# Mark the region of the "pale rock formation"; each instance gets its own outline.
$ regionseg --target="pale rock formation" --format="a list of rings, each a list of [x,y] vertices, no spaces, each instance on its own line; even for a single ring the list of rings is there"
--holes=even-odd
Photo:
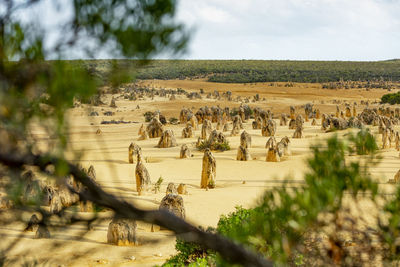
[[[250,148],[251,146],[252,139],[251,138],[250,134],[249,134],[245,131],[243,131],[240,136],[240,146],[244,147],[245,148]]]
[[[177,187],[178,194],[188,194],[186,184],[181,184],[183,183],[179,184],[178,189]]]
[[[266,143],[265,148],[276,147],[277,143],[277,142],[274,136],[270,137]]]
[[[137,157],[137,154],[140,153],[141,153],[141,149],[137,144],[133,143],[132,142],[128,148],[128,160],[130,164],[134,163],[134,159],[138,158]]]
[[[316,126],[317,124],[317,122],[315,118],[314,118],[311,123],[312,126]]]
[[[316,119],[320,119],[321,115],[320,110],[318,109],[316,109],[315,116]]]
[[[180,157],[181,159],[185,158],[189,158],[193,155],[191,155],[191,151],[190,150],[186,144],[183,144],[181,147],[180,153]]]
[[[295,107],[294,106],[290,106],[290,119],[295,119]]]
[[[263,126],[261,130],[262,136],[267,136],[265,137],[274,136],[276,132],[276,122],[274,120],[270,119],[269,119],[264,126]]]
[[[110,107],[115,108],[117,107],[115,102],[115,98],[113,96],[110,103]]]
[[[150,176],[147,169],[143,163],[142,160],[142,156],[140,152],[137,156],[137,163],[135,171],[136,183],[136,189],[139,195],[145,194],[147,192],[151,190],[151,181]]]
[[[159,209],[162,210],[166,210],[183,219],[185,218],[185,210],[183,200],[183,198],[177,194],[167,194],[161,201]]]
[[[284,113],[282,113],[280,117],[280,126],[286,126],[287,124],[288,118],[287,120],[287,115]]]
[[[147,131],[143,131],[140,136],[139,135],[138,141],[145,140],[149,139],[149,136]]]
[[[35,215],[37,214],[33,214],[30,219],[27,225],[27,226],[24,231],[36,232],[37,231],[39,226],[39,222],[40,222],[37,216]]]
[[[300,126],[298,126],[295,131],[293,135],[293,138],[303,138],[303,128]]]
[[[239,146],[238,148],[237,157],[236,159],[239,161],[247,161],[251,160],[251,158],[248,148],[243,146]]]
[[[278,142],[276,146],[278,150],[278,153],[280,157],[285,156],[290,156],[291,154],[290,146],[290,142],[289,138],[285,136],[285,137],[282,138],[281,141]]]
[[[37,239],[46,238],[50,238],[50,233],[46,225],[42,224],[39,224],[36,232],[35,237]]]
[[[158,116],[155,116],[151,121],[147,127],[147,131],[148,135],[150,138],[154,138],[161,137],[164,131],[162,123],[160,121]]]
[[[192,138],[194,136],[193,131],[193,129],[191,125],[189,124],[188,123],[184,129],[183,127],[182,134],[182,138]]]
[[[262,118],[258,116],[256,118],[255,116],[255,120],[252,123],[252,128],[255,129],[261,129],[262,125],[263,121],[262,123]]]
[[[168,184],[166,191],[166,195],[171,194],[178,194],[177,188],[176,188],[175,184],[171,182],[171,183]]]
[[[202,125],[201,134],[201,139],[207,139],[209,134],[211,133],[212,129],[212,125],[210,120],[206,119],[205,118]]]
[[[216,183],[216,161],[209,148],[204,151],[204,153],[202,167],[201,183],[200,187],[203,188],[214,188]]]
[[[390,136],[390,131],[387,127],[386,130],[385,128],[382,134],[382,149],[386,149],[391,147]]]
[[[351,112],[350,106],[346,106],[345,112],[345,116],[348,118],[352,117]]]
[[[176,140],[174,134],[172,130],[169,129],[164,131],[159,140],[157,147],[160,148],[166,148],[173,147],[177,146]]]
[[[143,132],[146,132],[146,128],[145,128],[144,124],[142,124],[138,131],[138,135],[141,136],[145,133]]]
[[[116,245],[120,246],[137,245],[137,235],[136,237],[137,224],[135,220],[122,218],[113,218],[108,227],[107,238],[107,243]]]
[[[268,147],[266,159],[267,162],[280,162],[280,158],[277,147],[272,145],[272,142],[271,145]]]

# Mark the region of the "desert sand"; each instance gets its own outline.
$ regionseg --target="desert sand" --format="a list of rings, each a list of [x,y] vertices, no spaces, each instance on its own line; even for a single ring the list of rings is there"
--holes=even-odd
[[[245,162],[235,160],[240,136],[230,136],[230,132],[225,132],[232,150],[224,152],[212,152],[216,159],[217,171],[216,188],[208,190],[200,189],[201,170],[203,153],[196,150],[195,145],[201,129],[195,130],[195,137],[186,139],[180,138],[184,124],[172,125],[168,124],[164,127],[174,131],[178,146],[170,148],[156,148],[159,138],[138,141],[138,129],[144,121],[143,112],[160,110],[167,118],[174,117],[179,118],[179,113],[182,107],[195,108],[214,105],[238,107],[240,103],[223,101],[213,99],[189,100],[180,96],[171,101],[157,96],[152,99],[130,101],[115,95],[117,108],[109,108],[112,95],[108,94],[103,99],[107,105],[96,107],[86,105],[71,109],[67,115],[70,123],[68,158],[85,166],[93,165],[97,173],[97,180],[106,190],[138,206],[149,209],[157,209],[169,182],[187,184],[188,194],[183,196],[187,220],[195,225],[216,227],[220,216],[235,210],[235,206],[241,205],[246,208],[254,206],[265,190],[282,186],[301,186],[303,182],[303,175],[307,170],[305,159],[310,156],[309,146],[319,142],[335,133],[324,133],[321,129],[321,121],[317,120],[317,126],[311,126],[311,120],[305,123],[304,139],[291,139],[294,130],[289,130],[287,126],[280,126],[277,118],[277,141],[286,136],[290,137],[292,156],[284,157],[281,162],[265,162],[266,153],[265,144],[269,137],[261,137],[261,130],[253,130],[251,126],[252,119],[244,123],[245,128],[252,138],[252,145],[249,150],[253,160]],[[6,257],[22,262],[35,260],[42,264],[46,263],[50,266],[151,266],[162,263],[175,253],[175,237],[167,230],[151,232],[150,226],[140,223],[138,233],[140,246],[115,246],[106,244],[109,219],[95,224],[92,230],[87,232],[84,224],[75,224],[66,228],[51,228],[51,239],[33,239],[33,233],[23,233],[21,240]],[[317,84],[296,84],[295,87],[269,86],[265,84],[222,84],[210,83],[200,80],[191,81],[187,80],[158,81],[154,80],[141,83],[158,88],[179,88],[198,92],[201,87],[207,93],[216,90],[222,92],[229,90],[236,96],[252,96],[259,93],[262,100],[255,103],[249,103],[250,107],[260,107],[266,110],[270,109],[276,116],[282,112],[289,113],[289,105],[297,106],[312,103],[323,112],[333,112],[337,109],[332,100],[345,100],[349,103],[357,102],[357,109],[360,113],[365,106],[360,105],[361,100],[373,102],[387,92],[381,89],[326,90]],[[138,196],[135,184],[135,164],[128,163],[128,146],[132,141],[141,147],[152,182],[156,182],[159,177],[163,177],[160,193]],[[379,151],[382,158],[382,163],[371,169],[371,173],[386,193],[390,193],[393,186],[386,183],[398,170],[399,153],[393,148]],[[0,247],[7,245],[21,234],[24,224],[14,224],[0,227],[0,234],[4,239],[1,243]],[[187,144],[194,156],[186,159],[178,159],[181,144]],[[128,124],[101,125],[101,121],[110,119],[129,121],[133,122]],[[45,140],[50,137],[44,135],[40,128],[32,127],[32,134]],[[376,135],[379,144],[381,139],[376,127],[372,127],[372,132]],[[100,116],[88,117],[89,111],[97,111]],[[112,111],[116,114],[111,117],[102,115],[106,111]],[[337,132],[341,137],[354,129]],[[298,108],[296,113],[304,115],[304,109]],[[102,212],[100,216],[110,215],[110,212]],[[26,214],[23,218],[28,221],[30,215]],[[101,134],[96,134],[97,129],[101,129]]]

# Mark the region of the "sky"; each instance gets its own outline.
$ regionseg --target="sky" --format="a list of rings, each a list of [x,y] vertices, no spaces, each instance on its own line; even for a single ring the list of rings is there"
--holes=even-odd
[[[200,0],[181,0],[178,5],[178,11],[177,18],[194,30],[189,47],[189,52],[183,57],[191,59],[248,59],[311,60],[357,60],[364,61],[400,58],[400,0]]]
[[[187,52],[179,57],[186,59],[263,59],[286,60],[346,60],[367,61],[382,60],[400,58],[400,0],[179,0],[176,19],[185,24],[191,33],[191,37]],[[30,12],[27,18],[35,17],[42,21],[46,28],[52,28],[57,29],[56,25],[70,17],[72,11],[64,10],[54,12],[54,0],[44,0],[44,4]],[[63,33],[55,31],[46,42],[51,43],[58,38],[63,37]],[[109,58],[108,53],[99,51],[96,55],[97,58]],[[79,54],[71,52],[66,56],[70,58],[79,58]],[[158,58],[167,58],[165,54]]]

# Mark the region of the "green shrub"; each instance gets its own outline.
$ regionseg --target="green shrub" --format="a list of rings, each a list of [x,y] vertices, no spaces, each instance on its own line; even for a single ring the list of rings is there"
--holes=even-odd
[[[232,212],[227,215],[221,215],[220,219],[218,223],[217,228],[218,233],[220,233],[226,236],[230,233],[239,228],[242,223],[248,219],[253,211],[252,209],[245,209],[240,206],[235,207],[236,211]]]
[[[172,257],[166,261],[163,265],[164,267],[175,266],[205,266],[214,265],[216,256],[215,252],[210,250],[206,250],[202,249],[199,245],[190,242],[186,242],[181,239],[180,240],[177,236],[176,241],[175,248],[178,252],[178,254]],[[211,232],[215,231],[211,228],[209,228],[205,231]]]
[[[393,105],[394,104],[400,104],[400,92],[396,92],[398,93],[392,93],[383,95],[381,98],[381,102],[384,103],[388,103]]]
[[[203,151],[208,148],[211,150],[222,151],[227,151],[231,149],[228,141],[227,140],[224,142],[219,142],[212,144],[207,140],[203,140],[197,147],[198,150]]]
[[[378,148],[377,144],[374,137],[370,132],[369,129],[363,128],[355,135],[350,135],[349,140],[353,143],[355,152],[359,155],[366,155],[373,154]]]
[[[154,183],[153,187],[153,191],[156,193],[158,193],[160,190],[161,185],[163,181],[163,179],[161,175],[156,182],[157,183]]]

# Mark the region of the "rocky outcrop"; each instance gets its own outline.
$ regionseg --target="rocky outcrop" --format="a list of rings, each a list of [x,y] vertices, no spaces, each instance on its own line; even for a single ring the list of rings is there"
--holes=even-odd
[[[261,117],[257,116],[256,118],[255,116],[255,120],[252,123],[252,128],[255,129],[261,129],[263,122]]]
[[[316,126],[317,124],[317,122],[315,118],[314,117],[311,123],[312,126]]]
[[[154,138],[161,137],[161,136],[163,133],[164,132],[163,125],[160,121],[158,116],[155,116],[151,121],[146,130],[150,138]]]
[[[44,224],[39,224],[36,232],[35,237],[37,239],[46,238],[50,238],[50,233],[46,225]]]
[[[184,205],[183,198],[177,194],[167,194],[161,201],[161,203],[159,209],[162,210],[166,210],[183,219],[185,218],[185,210]]]
[[[178,194],[188,194],[186,184],[181,184],[183,183],[179,184],[178,189],[177,187]]]
[[[205,118],[202,125],[201,134],[201,139],[207,139],[209,134],[211,133],[212,129],[212,125],[210,120],[206,119]]]
[[[193,131],[193,129],[191,125],[189,124],[188,123],[184,129],[183,127],[182,134],[182,138],[192,138],[194,136]]]
[[[147,169],[143,163],[142,160],[142,156],[140,152],[137,156],[137,163],[135,171],[136,183],[136,189],[139,195],[142,195],[151,190],[151,181],[150,176]]]
[[[321,115],[320,110],[318,109],[316,109],[315,113],[315,117],[316,119],[320,119]]]
[[[38,230],[39,224],[40,221],[36,215],[37,214],[33,214],[30,219],[27,225],[27,227],[23,230],[25,231],[36,232]]]
[[[267,152],[266,161],[269,162],[280,162],[280,158],[277,147],[272,144],[272,141],[268,148]]]
[[[386,149],[391,147],[391,142],[390,138],[391,132],[390,134],[390,129],[386,128],[383,130],[382,137],[382,149]]]
[[[305,120],[307,123],[309,119],[313,112],[313,104],[309,103],[307,103],[304,108],[305,112]]]
[[[345,116],[348,118],[352,117],[350,106],[346,106],[345,111]]]
[[[146,127],[145,129],[144,124],[142,124],[138,131],[138,135],[140,136],[143,135],[144,132],[146,132]]]
[[[166,195],[171,194],[178,194],[177,188],[176,188],[175,184],[171,182],[171,183],[168,184],[166,191]]]
[[[276,146],[277,148],[279,157],[286,156],[290,156],[291,154],[290,146],[290,142],[289,138],[285,136],[278,142]]]
[[[251,138],[250,134],[249,134],[245,131],[243,131],[240,136],[240,146],[244,147],[245,148],[250,148],[251,146],[252,139]]]
[[[247,161],[251,160],[251,158],[248,148],[241,145],[241,146],[238,147],[237,158],[235,158],[239,161]]]
[[[118,107],[116,105],[115,99],[113,96],[110,103],[110,107],[114,108]]]
[[[213,188],[215,187],[216,179],[216,161],[210,150],[210,149],[207,148],[204,152],[202,167],[201,183],[200,186],[202,188]]]
[[[136,232],[137,228],[137,224],[135,220],[130,219],[118,218],[114,218],[110,223],[108,227],[107,238],[107,243],[116,245],[120,246],[137,245],[137,236]]]
[[[288,121],[287,116],[285,113],[282,113],[280,117],[280,126],[286,126]]]
[[[276,122],[274,120],[270,119],[269,119],[264,126],[263,126],[261,130],[262,136],[267,136],[265,137],[274,136],[276,132]]]
[[[271,137],[270,137],[266,143],[265,148],[274,147],[276,147],[277,143],[277,142],[274,136],[273,136]]]
[[[345,119],[341,118],[331,118],[330,122],[330,126],[331,130],[343,130],[348,128],[348,123]]]
[[[303,127],[299,126],[300,127],[297,127],[293,135],[293,138],[303,138]]]
[[[129,163],[133,164],[136,158],[137,160],[137,154],[140,153],[141,153],[141,149],[137,144],[133,143],[132,142],[128,148],[128,159]]]
[[[191,151],[190,150],[186,144],[183,144],[181,147],[180,153],[180,157],[181,159],[185,158],[189,158],[193,155],[191,155]]]
[[[290,119],[293,119],[291,120],[295,119],[295,107],[294,106],[290,106]]]
[[[181,124],[182,123],[186,123],[188,122],[188,118],[189,114],[192,114],[191,110],[184,108],[180,111],[179,119]]]
[[[168,129],[164,131],[159,140],[157,147],[160,148],[166,148],[178,146],[177,145],[176,140],[173,131]]]

